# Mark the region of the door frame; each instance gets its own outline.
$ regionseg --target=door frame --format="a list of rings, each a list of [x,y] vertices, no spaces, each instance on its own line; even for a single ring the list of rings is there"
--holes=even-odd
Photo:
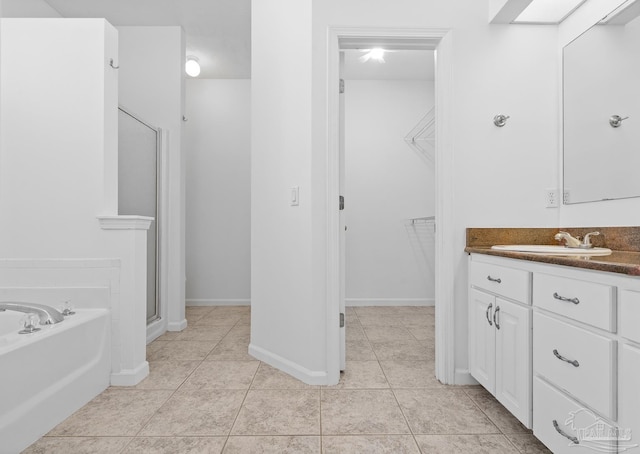
[[[437,379],[446,384],[455,384],[455,358],[454,293],[455,279],[454,258],[457,254],[454,248],[453,198],[454,192],[453,169],[453,60],[452,33],[451,29],[431,28],[381,28],[359,27],[329,27],[327,38],[327,186],[326,203],[327,223],[326,322],[327,379],[329,383],[338,383],[340,371],[340,335],[339,328],[340,280],[340,249],[338,203],[339,195],[339,135],[340,131],[339,110],[339,74],[341,42],[359,40],[383,44],[392,43],[410,50],[412,43],[429,44],[436,54],[435,87],[436,124],[435,167],[435,211],[437,226],[435,236],[435,257],[436,269],[435,284],[436,318],[435,322],[436,352],[435,372]]]

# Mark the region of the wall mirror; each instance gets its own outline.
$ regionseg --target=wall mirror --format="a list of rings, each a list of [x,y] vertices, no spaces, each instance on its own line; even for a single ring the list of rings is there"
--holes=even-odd
[[[629,0],[563,48],[563,146],[565,203],[569,204],[634,197],[640,197],[640,0]]]

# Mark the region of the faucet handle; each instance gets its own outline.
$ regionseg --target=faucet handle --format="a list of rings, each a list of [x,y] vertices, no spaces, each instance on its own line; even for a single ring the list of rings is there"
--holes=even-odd
[[[565,245],[565,246],[571,248],[575,248],[580,247],[581,243],[579,239],[572,236],[567,232],[565,231],[559,231],[554,237],[554,239],[558,241],[563,241],[564,239]]]
[[[587,249],[593,248],[593,245],[591,244],[590,237],[592,236],[596,236],[600,235],[600,231],[594,231],[596,232],[591,232],[586,234],[581,245],[580,244],[580,248]]]
[[[67,300],[62,304],[58,310],[63,316],[67,316],[74,315],[75,313],[74,309],[71,304],[69,300]]]

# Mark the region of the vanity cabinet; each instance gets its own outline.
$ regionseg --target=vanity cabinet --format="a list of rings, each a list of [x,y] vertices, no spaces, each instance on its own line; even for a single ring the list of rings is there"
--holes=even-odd
[[[621,340],[618,352],[619,371],[618,378],[618,423],[621,430],[619,446],[635,446],[623,452],[631,454],[640,454],[640,290],[624,288],[619,291],[619,322]]]
[[[528,384],[530,391],[533,433],[554,453],[591,453],[596,452],[640,454],[640,278],[622,274],[471,253],[469,263],[469,355],[470,373],[524,423],[522,416],[509,406],[504,395],[500,396],[499,375],[510,368],[517,380]],[[526,284],[520,283],[520,293],[514,293],[514,286],[508,286],[508,295],[501,294],[497,281],[487,285],[481,280],[487,278],[487,271],[492,279],[527,274],[531,291],[527,297]],[[507,322],[506,313],[517,307],[517,317],[527,319],[526,323]],[[496,329],[492,313],[499,306],[497,319],[501,329]],[[517,358],[530,358],[530,365],[516,364]],[[522,340],[523,332],[531,335],[529,343]],[[527,352],[513,352],[526,344]],[[512,300],[516,294],[525,299]],[[507,324],[513,326],[510,333],[506,329]],[[499,354],[501,348],[506,349],[506,354]],[[497,274],[503,268],[509,272]],[[496,355],[491,356],[492,344]]]
[[[470,261],[471,287],[469,293],[469,363],[471,375],[492,394],[527,427],[531,428],[531,309],[528,304],[530,291],[530,272],[497,266],[476,261]]]

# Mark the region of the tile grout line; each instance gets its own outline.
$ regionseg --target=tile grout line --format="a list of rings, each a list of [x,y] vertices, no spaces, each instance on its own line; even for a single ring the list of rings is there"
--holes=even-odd
[[[514,447],[515,451],[519,453],[523,453],[508,436],[509,434],[505,433],[493,420],[480,406],[475,400],[467,391],[467,389],[462,388],[465,393],[474,404],[487,418],[496,428],[501,436],[505,438],[509,444]],[[529,433],[527,432],[521,432],[524,433]],[[515,433],[510,435],[515,435]]]
[[[464,393],[478,410],[484,415],[489,422],[493,425],[500,435],[505,436],[503,437],[507,438],[506,436],[493,420],[480,406],[469,394],[466,389],[463,388],[462,390]]]
[[[199,360],[199,364],[189,373],[187,375],[178,386],[170,395],[160,407],[145,421],[139,430],[123,448],[120,452],[123,453],[136,438],[144,438],[139,435],[149,423],[153,417],[157,415],[161,408],[165,406],[170,399],[181,389],[184,384],[193,374],[204,362],[208,356],[219,344],[228,334],[239,322],[239,319],[226,333],[220,340],[218,340],[208,353],[204,355],[203,359]],[[199,320],[206,316],[210,315],[214,311],[212,310],[198,318]],[[170,343],[177,342],[182,342],[178,339],[172,339],[166,342]],[[227,434],[223,448],[223,450],[229,435]],[[208,326],[203,324],[203,328],[204,327]],[[209,326],[217,326],[215,325],[208,325]],[[229,431],[230,433],[231,429],[230,427]],[[170,437],[175,437],[173,436],[167,436]],[[246,393],[245,396],[246,399]],[[244,404],[244,398],[243,401]]]
[[[205,359],[208,355],[215,347],[215,345],[204,357],[194,369],[190,372],[187,375],[178,386],[173,391],[163,404],[157,409],[153,413],[146,421],[141,427],[140,429],[133,437],[125,447],[122,452],[132,443],[135,438],[139,438],[140,434],[149,423],[151,420],[160,410],[181,388],[184,384],[195,371],[201,366]],[[178,340],[174,339],[168,342],[179,342]]]
[[[396,395],[395,390],[388,378],[386,373],[380,362],[378,355],[372,345],[371,346],[372,350],[376,358],[378,364],[383,374],[396,403],[404,419],[407,428],[419,452],[422,452],[421,448],[416,439],[413,431],[406,415],[400,404]],[[366,338],[369,342],[371,344],[369,337],[366,331],[363,326],[363,331]],[[412,333],[409,332],[412,336],[413,337]]]
[[[248,395],[251,390],[256,377],[259,371],[263,364],[260,360],[259,363],[248,386],[242,401],[234,418],[222,448],[220,452],[223,453],[228,443],[231,436],[231,433],[238,419],[240,413],[244,405]]]

